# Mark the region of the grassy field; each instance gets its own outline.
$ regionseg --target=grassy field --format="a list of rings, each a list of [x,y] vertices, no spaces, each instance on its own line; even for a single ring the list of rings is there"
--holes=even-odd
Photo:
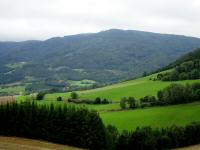
[[[92,80],[88,80],[84,79],[86,80],[75,81],[71,80],[66,81],[72,86],[83,87],[87,87],[92,85],[96,83],[96,82]]]
[[[0,136],[0,149],[3,150],[18,150],[22,149],[27,150],[84,150],[82,149],[73,147],[65,145],[56,144],[44,141],[28,139],[15,137],[4,137]]]
[[[199,118],[200,110],[200,103],[195,103],[179,105],[171,106],[160,107],[156,107],[141,109],[122,111],[120,111],[120,106],[117,102],[123,97],[133,96],[139,98],[148,95],[156,95],[157,91],[164,88],[172,83],[178,83],[185,84],[189,83],[200,82],[200,80],[189,80],[174,82],[170,82],[154,81],[148,80],[156,75],[152,75],[147,77],[146,77],[124,82],[117,84],[101,88],[91,90],[83,91],[78,91],[80,98],[86,98],[93,99],[97,97],[106,98],[113,100],[114,104],[100,105],[79,105],[77,106],[85,107],[99,111],[100,115],[103,120],[104,124],[110,124],[114,125],[121,131],[125,129],[134,130],[138,126],[145,126],[160,127],[164,127],[169,126],[174,124],[181,125],[185,125],[194,121],[200,121],[200,116]],[[38,102],[41,104],[48,104],[52,103],[56,105],[62,105],[63,103],[67,103],[66,99],[70,96],[70,93],[55,93],[51,94],[47,94],[44,100]],[[56,97],[63,96],[64,101],[60,102],[56,102]],[[17,98],[18,101],[24,100],[22,96]],[[69,105],[75,105],[74,103]]]
[[[25,91],[25,86],[15,86],[11,87],[6,87],[4,88],[0,87],[0,93],[9,93],[20,94],[20,93]]]
[[[154,76],[156,75],[152,75],[147,77],[146,77],[128,81],[113,85],[95,89],[83,91],[79,91],[78,93],[81,99],[82,98],[94,99],[97,97],[106,98],[114,101],[118,101],[123,97],[133,96],[136,98],[140,98],[147,95],[156,95],[158,90],[162,89],[171,84],[172,83],[179,83],[184,84],[189,83],[200,82],[200,80],[189,80],[173,82],[153,81],[148,79],[155,77]],[[55,93],[53,94],[47,94],[45,97],[46,100],[55,100],[58,96],[62,96],[65,100],[66,99],[70,96],[70,93]]]
[[[132,130],[133,130],[138,126],[142,127],[143,126],[151,126],[155,128],[165,127],[170,126],[174,124],[179,125],[185,125],[195,121],[200,121],[200,116],[199,118],[200,110],[200,103],[195,102],[197,103],[184,104],[171,106],[159,107],[153,107],[149,108],[132,110],[126,111],[119,111],[101,112],[100,115],[102,118],[104,123],[107,124],[111,124],[115,126],[121,131],[125,129]]]

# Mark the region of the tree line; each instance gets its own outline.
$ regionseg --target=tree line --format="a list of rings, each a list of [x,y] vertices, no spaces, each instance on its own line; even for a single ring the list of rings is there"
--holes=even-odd
[[[75,92],[71,92],[70,97],[65,99],[70,103],[81,104],[92,104],[96,105],[101,104],[108,104],[112,103],[112,101],[105,98],[101,99],[103,98],[98,97],[92,100],[90,99],[80,99],[78,94]],[[45,95],[48,94],[44,91],[45,92],[41,92],[33,94],[28,95],[25,97],[26,101],[42,100],[46,99],[45,98]],[[55,99],[58,101],[63,101],[64,99],[60,96],[59,96]]]
[[[200,101],[200,83],[195,83],[191,84],[188,84],[184,85],[180,84],[172,84],[161,90],[157,92],[157,97],[149,95],[143,97],[138,100],[137,100],[133,97],[125,98],[127,97],[122,98],[120,102],[120,105],[122,109],[128,109],[126,108],[133,109],[139,107],[143,108],[146,107],[156,106],[169,105],[177,104],[188,103],[196,101]]]
[[[0,105],[0,134],[7,136],[15,136],[31,138],[36,139],[41,139],[57,143],[66,144],[84,148],[95,149],[104,149],[106,146],[106,132],[105,127],[101,119],[96,111],[90,111],[84,108],[77,108],[72,106],[62,105],[64,106],[44,105],[39,105],[33,102],[31,103],[26,102],[24,103],[17,103],[4,105]]]
[[[121,133],[119,133],[116,127],[110,125],[106,128],[111,140],[112,139],[110,142],[112,149],[121,150],[151,150],[165,150],[174,148],[183,147],[200,143],[200,123],[195,122],[185,126],[178,126],[174,125],[170,127],[159,129],[154,129],[148,126],[148,127],[137,128],[133,131],[129,131],[125,130]]]
[[[160,73],[158,74],[156,79],[153,80],[171,81],[185,80],[198,79],[200,78],[200,60],[198,59],[195,60],[193,60],[185,62],[175,67],[172,71],[163,73]]]

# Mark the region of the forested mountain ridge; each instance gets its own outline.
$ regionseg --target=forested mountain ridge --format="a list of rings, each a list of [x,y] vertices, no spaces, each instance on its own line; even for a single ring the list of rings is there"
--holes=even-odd
[[[192,52],[190,52],[184,55],[166,67],[165,67],[161,70],[166,70],[170,69],[171,70],[163,73],[159,73],[157,76],[158,81],[159,80],[168,81],[188,80],[195,79],[199,79],[200,77],[200,48],[198,49],[197,49]]]
[[[168,65],[169,66],[164,67],[164,69],[169,69],[175,67],[176,67],[176,66],[188,61],[193,61],[199,59],[200,59],[200,48],[198,48],[196,49],[191,52],[187,53],[176,60]]]
[[[89,79],[101,83],[106,83],[113,82],[141,75],[144,71],[149,72],[161,68],[165,66],[179,57],[184,54],[191,51],[196,48],[200,47],[200,39],[196,38],[176,35],[161,34],[130,30],[124,30],[112,29],[110,30],[104,31],[97,33],[82,34],[69,36],[52,38],[44,41],[5,42],[0,42],[0,84],[4,84],[20,82],[27,83],[33,83],[44,82],[50,84],[64,83],[70,80],[78,80]]]

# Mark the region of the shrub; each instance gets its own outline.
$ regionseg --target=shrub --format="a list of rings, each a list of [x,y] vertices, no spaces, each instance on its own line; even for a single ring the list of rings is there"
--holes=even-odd
[[[109,104],[110,102],[106,99],[104,98],[101,103],[104,104]]]
[[[159,91],[158,97],[160,98],[158,99],[168,104],[177,104],[189,102],[189,100],[190,100],[192,96],[192,92],[190,87],[187,87],[183,85],[179,84],[171,84],[171,85],[167,87],[161,91]]]
[[[121,99],[120,104],[121,109],[126,109],[127,107],[127,99],[125,97]]]
[[[58,96],[60,97],[57,97],[57,101],[62,101],[62,97]]]
[[[46,94],[45,92],[39,92],[36,97],[36,100],[43,100]]]
[[[74,99],[78,99],[78,94],[76,92],[72,92],[71,94],[71,98]]]
[[[136,108],[136,101],[134,97],[129,97],[128,100],[129,108],[132,109]]]
[[[94,100],[94,104],[101,104],[101,98],[98,97]]]

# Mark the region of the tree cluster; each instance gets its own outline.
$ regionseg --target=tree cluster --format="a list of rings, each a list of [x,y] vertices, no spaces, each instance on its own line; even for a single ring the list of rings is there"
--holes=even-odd
[[[120,102],[120,105],[121,109],[128,109],[126,108],[133,109],[139,107],[143,108],[146,107],[158,106],[169,105],[177,104],[188,103],[196,101],[200,101],[200,83],[194,83],[192,84],[188,84],[184,85],[180,84],[172,84],[165,88],[157,92],[157,97],[149,95],[148,95],[137,100],[136,99],[132,97],[126,98],[122,98]]]
[[[123,109],[128,109],[126,108],[133,109],[137,107],[136,99],[133,97],[131,97],[127,98],[125,97],[121,99],[120,103],[120,107]]]
[[[103,104],[108,104],[113,102],[111,101],[110,101],[107,99],[106,98],[102,99],[98,97],[94,100],[86,99],[74,99],[70,98],[69,97],[68,102],[78,104],[96,104],[94,105]]]
[[[200,100],[200,83],[195,83],[191,84],[184,85],[180,84],[172,84],[157,93],[158,101],[159,101],[165,104],[175,104],[188,103]]]
[[[108,134],[111,138],[109,139],[113,139],[109,142],[112,143],[112,149],[121,150],[133,150],[131,149],[138,150],[163,150],[187,146],[197,144],[200,142],[200,123],[192,123],[184,127],[178,126],[173,125],[173,126],[161,129],[154,129],[150,127],[137,128],[135,131],[131,131],[131,132],[125,130],[120,135],[118,132],[116,128],[112,126],[108,126],[107,129]]]
[[[108,104],[113,102],[111,101],[110,101],[107,99],[106,98],[102,99],[99,97],[98,96],[95,100],[85,99],[80,99],[77,93],[75,92],[71,92],[70,98],[68,98],[68,102],[72,103],[81,104]]]
[[[105,128],[102,121],[97,112],[88,110],[84,108],[77,108],[70,106],[65,105],[63,106],[58,106],[54,107],[54,105],[38,105],[34,103],[22,103],[20,104],[16,103],[14,104],[0,105],[0,135],[13,136],[25,137],[29,138],[40,139],[58,143],[71,145],[84,148],[95,149],[104,149],[106,145],[106,133]]]
[[[163,73],[159,73],[157,76],[157,80],[168,81],[175,81],[182,80],[199,79],[200,77],[200,61],[198,58],[197,60],[193,60],[186,62],[183,63],[175,67],[175,69],[174,69],[170,72]]]
[[[46,92],[39,92],[36,96],[36,100],[43,100],[46,94]]]

